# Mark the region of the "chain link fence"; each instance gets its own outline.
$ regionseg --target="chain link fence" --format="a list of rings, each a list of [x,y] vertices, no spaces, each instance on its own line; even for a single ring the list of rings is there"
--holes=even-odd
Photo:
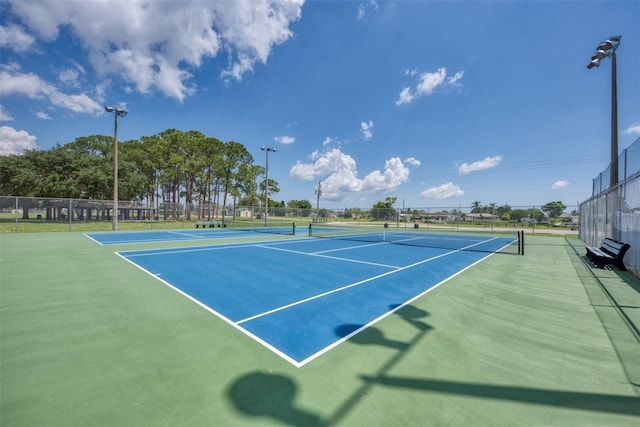
[[[631,248],[627,252],[624,259],[625,264],[635,274],[640,276],[640,137],[619,156],[619,183],[611,188],[608,168],[594,179],[593,194],[591,198],[580,204],[580,230],[579,237],[587,244],[591,246],[600,246],[600,242],[606,237],[630,244]]]
[[[531,233],[546,232],[577,234],[578,225],[577,206],[567,206],[562,215],[545,213],[540,206],[490,207],[472,207],[382,208],[362,209],[358,208],[327,209],[270,207],[266,213],[263,206],[237,206],[193,205],[188,209],[181,203],[159,203],[155,207],[139,201],[118,201],[118,222],[120,230],[135,230],[173,228],[193,228],[197,220],[212,220],[216,219],[243,220],[293,221],[301,225],[317,222],[326,223],[346,223],[364,226],[371,225],[394,227],[406,227],[464,229],[478,228],[484,231],[493,231],[522,229]],[[112,230],[113,212],[113,200],[96,200],[53,198],[11,197],[1,196],[0,201],[0,232],[77,231],[103,231]]]

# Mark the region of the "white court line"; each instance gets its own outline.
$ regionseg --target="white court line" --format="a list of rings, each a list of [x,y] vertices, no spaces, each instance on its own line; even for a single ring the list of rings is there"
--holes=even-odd
[[[455,250],[416,262],[407,266],[398,268],[348,285],[310,297],[255,315],[236,322],[238,325],[248,321],[252,320],[302,304],[325,296],[361,285],[369,282],[419,265],[456,253],[463,251],[474,246],[476,246],[484,242],[469,245],[460,249]]]
[[[251,332],[239,326],[234,322],[211,307],[173,285],[169,282],[159,277],[159,274],[155,274],[132,261],[118,252],[115,253],[115,254],[139,269],[158,280],[170,288],[207,311],[213,314],[236,329],[253,339],[284,359],[290,363],[297,367],[301,367],[302,365],[288,355]]]
[[[268,249],[286,252],[304,255],[309,256],[325,258],[332,259],[349,262],[356,263],[392,268],[396,269],[401,267],[393,265],[389,265],[371,262],[346,258],[324,255],[322,253],[318,252],[311,253],[286,249],[282,248],[271,247],[266,245],[255,245],[267,249]]]
[[[84,236],[92,240],[96,243],[102,246],[103,246],[103,243],[97,240],[90,236],[86,233],[83,233]]]
[[[374,243],[363,245],[352,246],[343,248],[339,248],[321,251],[319,251],[313,252],[316,254],[322,254],[326,253],[335,252],[346,250],[350,250],[363,248],[373,246],[383,245],[389,243],[387,242],[378,242]]]
[[[364,284],[369,282],[416,266],[460,251],[461,250],[455,250],[411,264],[407,266],[398,268],[348,285],[310,297],[273,309],[247,318],[241,320],[235,323],[239,324],[277,312],[332,294],[338,292],[357,286]]]
[[[461,251],[455,250],[431,258],[420,261],[405,267],[398,268],[392,271],[358,282],[309,298],[236,322],[233,321],[197,299],[153,273],[127,258],[134,255],[123,255],[128,252],[115,252],[116,255],[148,274],[175,291],[221,319],[225,322],[256,341],[296,367],[299,368],[339,345],[361,330],[377,322],[436,288],[492,255],[491,253],[450,276],[395,308],[372,320],[363,327],[340,339],[303,360],[299,362],[261,338],[242,327],[241,323],[309,301],[365,283],[375,279],[437,259]],[[190,248],[190,250],[160,251],[162,252],[149,253],[149,255],[171,252],[185,252],[201,250],[209,250],[241,247],[264,246],[264,241],[244,244],[213,246],[208,246],[201,248]],[[279,244],[297,243],[305,239],[298,240],[285,240],[272,243]]]
[[[495,253],[490,253],[484,257],[456,272],[450,276],[445,278],[439,282],[394,308],[376,318],[349,334],[335,341],[328,346],[311,355],[305,359],[295,364],[298,368],[303,366],[326,353],[352,337],[361,331],[373,325],[416,300],[430,292],[479,263],[491,256]]]
[[[201,236],[189,233],[186,233],[174,231],[168,231],[168,234],[174,234],[182,236],[197,238],[197,239],[208,238],[208,236]]]
[[[148,256],[181,253],[196,252],[229,249],[247,247],[256,247],[261,244],[264,245],[264,241],[254,241],[256,242],[236,243],[207,245],[195,247],[167,248],[162,249],[150,250],[119,251],[118,254],[125,254],[125,256],[130,257]],[[283,244],[296,243],[305,240],[297,240],[286,240],[270,242],[270,244]]]

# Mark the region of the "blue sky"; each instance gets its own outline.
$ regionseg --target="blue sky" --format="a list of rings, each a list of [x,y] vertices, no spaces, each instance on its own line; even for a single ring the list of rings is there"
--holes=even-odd
[[[593,178],[609,163],[611,60],[605,58],[599,68],[585,68],[599,43],[614,35],[623,35],[617,54],[619,148],[624,149],[640,136],[640,1],[448,1],[162,1],[0,1],[0,154],[18,153],[27,148],[47,149],[85,135],[113,135],[113,117],[104,111],[105,104],[126,108],[130,113],[119,121],[119,140],[137,139],[170,129],[195,130],[224,141],[238,141],[246,146],[258,164],[265,164],[264,145],[278,149],[269,155],[269,177],[277,181],[281,190],[273,199],[317,201],[313,191],[321,183],[321,208],[369,207],[389,196],[397,197],[396,207],[466,207],[475,202],[529,206],[559,200],[571,206],[590,197]]]

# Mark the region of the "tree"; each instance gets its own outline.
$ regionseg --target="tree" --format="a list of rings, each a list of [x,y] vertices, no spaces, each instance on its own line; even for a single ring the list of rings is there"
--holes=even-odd
[[[223,173],[222,180],[224,187],[224,197],[222,205],[226,206],[227,195],[232,187],[237,187],[237,182],[242,179],[240,171],[243,164],[249,165],[253,163],[253,158],[251,155],[243,145],[234,141],[229,141],[223,145],[221,161],[222,173]],[[224,210],[223,212],[223,219],[224,217]]]
[[[194,130],[185,132],[174,129],[168,129],[155,135],[118,143],[120,156],[118,167],[120,200],[147,200],[148,205],[161,207],[158,198],[161,194],[165,220],[169,216],[176,218],[182,213],[180,201],[185,200],[185,212],[188,220],[193,206],[197,201],[202,208],[198,215],[204,215],[204,205],[221,205],[216,201],[220,193],[220,188],[224,188],[224,201],[222,205],[226,205],[227,195],[231,195],[236,200],[245,195],[251,206],[259,201],[257,177],[264,173],[264,168],[253,164],[253,158],[243,145],[233,141],[225,143]],[[85,198],[100,200],[109,200],[113,194],[113,138],[109,136],[92,135],[78,138],[70,143],[47,150],[27,150],[21,155],[0,156],[0,195],[8,195],[28,197]],[[280,191],[275,180],[261,183],[263,192],[276,193]],[[28,217],[28,203],[24,201],[24,216]]]
[[[276,181],[268,177],[268,184],[265,189],[265,186],[267,183],[265,180],[261,181],[259,185],[259,189],[261,194],[264,195],[266,190],[268,192],[267,196],[269,199],[269,206],[271,206],[271,201],[270,196],[275,193],[278,193],[280,190],[278,186]]]
[[[538,209],[532,208],[527,209],[518,209],[512,210],[509,214],[511,220],[516,221],[529,221],[533,220],[539,222],[544,219],[544,215],[542,211]]]
[[[242,164],[239,169],[237,184],[237,192],[240,198],[244,193],[245,197],[240,199],[240,206],[250,207],[259,205],[258,185],[256,184],[256,180],[259,175],[263,173],[264,169],[263,166]],[[235,214],[235,207],[234,212]]]
[[[498,206],[496,209],[496,214],[500,216],[500,217],[504,217],[506,214],[508,217],[509,211],[510,213],[512,209],[510,205],[505,204],[505,205]]]
[[[471,214],[472,213],[481,213],[482,211],[482,206],[480,201],[474,201],[472,204]]]
[[[197,182],[201,179],[202,172],[205,168],[206,163],[205,152],[205,147],[206,137],[200,132],[191,130],[191,131],[182,134],[182,143],[184,158],[184,180],[186,216],[187,221],[191,219],[191,207],[193,203],[194,190]]]
[[[307,200],[291,200],[287,203],[287,207],[292,209],[296,209],[296,215],[298,216],[305,217],[309,216],[312,206],[311,202]]]
[[[566,207],[561,201],[553,201],[555,202],[550,202],[542,206],[541,210],[548,214],[549,218],[557,218],[561,216],[564,211]]]
[[[0,156],[0,196],[36,196],[45,190],[38,185],[43,183],[41,172],[35,165],[43,162],[39,159],[44,156],[45,152],[34,150],[26,150],[23,155],[18,155]],[[22,219],[29,219],[29,208],[34,207],[38,204],[31,199],[21,199]]]
[[[357,207],[353,207],[353,208],[346,209],[344,212],[344,218],[353,218],[357,219],[362,217],[363,215],[362,209]]]
[[[493,202],[486,206],[484,207],[483,211],[490,214],[495,214],[495,210],[497,205],[497,203]]]
[[[380,201],[373,205],[371,213],[372,217],[378,220],[387,220],[395,218],[396,212],[392,205],[397,201],[397,197],[386,197],[384,202]]]
[[[161,173],[162,159],[162,155],[161,138],[157,135],[152,136],[142,136],[139,141],[133,142],[127,148],[126,156],[130,158],[136,165],[137,169],[137,174],[144,178],[144,187],[141,195],[141,199],[146,199],[149,205],[153,206],[157,206],[159,183],[159,178]]]
[[[23,155],[14,154],[7,156],[0,156],[0,195],[5,196],[36,196],[43,189],[36,186],[40,182],[39,175],[40,170],[35,167],[40,161],[40,157],[44,156],[46,152],[35,150],[26,150]]]
[[[202,177],[199,183],[200,207],[199,218],[203,218],[205,205],[208,206],[207,213],[207,219],[211,219],[212,210],[211,207],[215,205],[218,197],[217,184],[223,172],[222,162],[223,156],[222,157],[224,143],[216,138],[208,137],[202,141],[202,153],[204,164],[204,168],[202,172]]]
[[[118,164],[119,188],[119,200],[143,200],[146,195],[147,183],[147,177],[139,173],[140,169],[139,164],[136,160],[131,158],[128,154],[130,147],[137,147],[140,141],[130,140],[120,143],[119,141],[119,149],[123,154],[120,158]],[[110,161],[107,169],[112,170],[113,166]],[[110,182],[112,182],[112,172],[109,172]],[[107,191],[112,195],[112,187]]]
[[[73,142],[63,145],[66,147],[74,151],[87,153],[104,159],[111,160],[113,157],[113,136],[95,135],[91,135],[86,137],[78,137]]]
[[[180,191],[182,187],[183,181],[185,157],[183,151],[181,132],[174,129],[168,129],[158,134],[157,154],[158,156],[156,160],[159,165],[159,184],[162,190],[162,203],[165,220],[169,216],[176,220],[181,213],[178,206],[180,198]]]

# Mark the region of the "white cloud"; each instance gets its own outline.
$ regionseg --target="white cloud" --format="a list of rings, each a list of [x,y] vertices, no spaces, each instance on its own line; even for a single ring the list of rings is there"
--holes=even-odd
[[[366,141],[370,140],[373,136],[373,132],[372,129],[374,125],[372,120],[371,122],[371,120],[367,122],[361,122],[360,127],[361,133],[363,137]]]
[[[447,78],[447,85],[457,87],[461,84],[458,83],[462,78],[464,74],[464,71],[460,71],[458,72],[452,76]]]
[[[564,188],[570,185],[570,184],[568,181],[560,180],[558,181],[557,181],[552,184],[552,189],[559,189]]]
[[[347,172],[355,174],[356,168],[356,161],[350,156],[341,152],[341,150],[335,148],[324,152],[315,151],[308,157],[314,163],[303,163],[299,161],[294,165],[290,171],[290,175],[294,178],[305,180],[314,180],[321,176],[325,176],[337,173],[342,173]]]
[[[5,126],[0,126],[0,156],[5,156],[13,154],[19,154],[28,149],[36,149],[37,147],[35,142],[37,138],[34,136],[23,130],[17,130],[11,127]]]
[[[197,0],[167,1],[129,0],[124,7],[114,7],[114,3],[103,1],[71,2],[67,1],[11,2],[11,11],[24,23],[23,34],[30,33],[47,42],[56,40],[62,27],[69,28],[86,52],[93,69],[103,78],[117,77],[134,90],[146,94],[157,90],[169,97],[182,101],[198,89],[192,83],[193,70],[201,66],[204,60],[223,54],[230,59],[220,77],[241,80],[244,74],[253,70],[256,63],[265,63],[274,46],[285,42],[294,35],[288,25],[300,19],[304,0],[231,1],[205,2]],[[14,28],[11,34],[19,34]],[[21,46],[28,46],[27,40]]]
[[[6,26],[0,26],[0,46],[14,51],[20,53],[26,52],[31,49],[35,42],[35,38],[31,35],[27,34],[24,29],[14,24],[10,24]]]
[[[295,142],[295,137],[284,135],[280,136],[278,136],[274,137],[274,140],[282,144],[291,144]]]
[[[413,95],[410,87],[404,87],[400,93],[399,96],[398,100],[396,100],[395,104],[398,105],[406,104],[412,102],[414,98],[414,95]]]
[[[406,70],[405,75],[416,78],[417,76],[418,82],[414,88],[404,86],[394,104],[398,105],[407,104],[423,96],[427,96],[432,95],[437,89],[445,89],[451,87],[462,87],[461,80],[465,71],[460,71],[451,76],[447,76],[447,71],[445,67],[441,67],[437,71],[420,73],[416,70]]]
[[[456,197],[464,195],[464,191],[460,187],[456,185],[451,182],[436,187],[432,187],[424,190],[421,194],[421,198],[428,198],[440,200]]]
[[[378,3],[374,0],[369,0],[369,2],[362,2],[358,5],[357,14],[357,20],[359,20],[363,19],[366,13],[367,9],[367,7],[371,7],[375,10],[379,9],[378,8]]]
[[[445,81],[446,75],[446,68],[439,68],[436,72],[432,73],[427,72],[420,75],[419,83],[416,87],[416,91],[419,96],[424,95],[428,95],[432,94],[437,87],[442,85]]]
[[[66,68],[60,72],[58,78],[61,83],[66,86],[75,87],[80,87],[79,80],[80,72],[76,69],[72,69]]]
[[[409,166],[413,166],[417,162],[413,158],[407,165],[399,158],[395,157],[386,161],[383,170],[374,170],[361,179],[358,175],[356,162],[350,155],[343,153],[340,149],[334,148],[323,152],[315,151],[309,158],[312,162],[306,163],[299,161],[290,169],[290,176],[297,179],[306,180],[314,180],[325,177],[322,182],[323,198],[330,200],[342,200],[351,192],[376,193],[394,191],[402,184],[408,181],[410,173]]]
[[[405,165],[406,164],[416,167],[421,165],[421,162],[413,157],[410,157],[404,160]]]
[[[640,122],[634,122],[629,128],[624,131],[624,133],[629,134],[640,134]]]
[[[485,159],[468,164],[467,162],[461,164],[458,169],[458,173],[462,175],[468,174],[472,172],[480,171],[492,168],[497,166],[503,160],[501,155],[491,157],[486,157]]]
[[[370,173],[363,179],[360,191],[376,193],[386,191],[393,191],[409,179],[410,172],[407,166],[397,156],[386,161],[385,164],[384,171],[376,170]]]
[[[51,120],[51,118],[47,113],[43,112],[37,112],[36,115],[39,119],[46,120]]]
[[[87,113],[96,114],[102,110],[102,106],[94,100],[84,93],[76,94],[67,94],[60,91],[53,85],[42,80],[34,74],[21,73],[13,67],[4,67],[0,72],[0,97],[4,97],[12,95],[21,95],[33,99],[45,100],[55,106],[62,108],[67,109],[76,113]]]
[[[14,121],[14,119],[11,115],[5,108],[4,106],[0,104],[0,121]]]

